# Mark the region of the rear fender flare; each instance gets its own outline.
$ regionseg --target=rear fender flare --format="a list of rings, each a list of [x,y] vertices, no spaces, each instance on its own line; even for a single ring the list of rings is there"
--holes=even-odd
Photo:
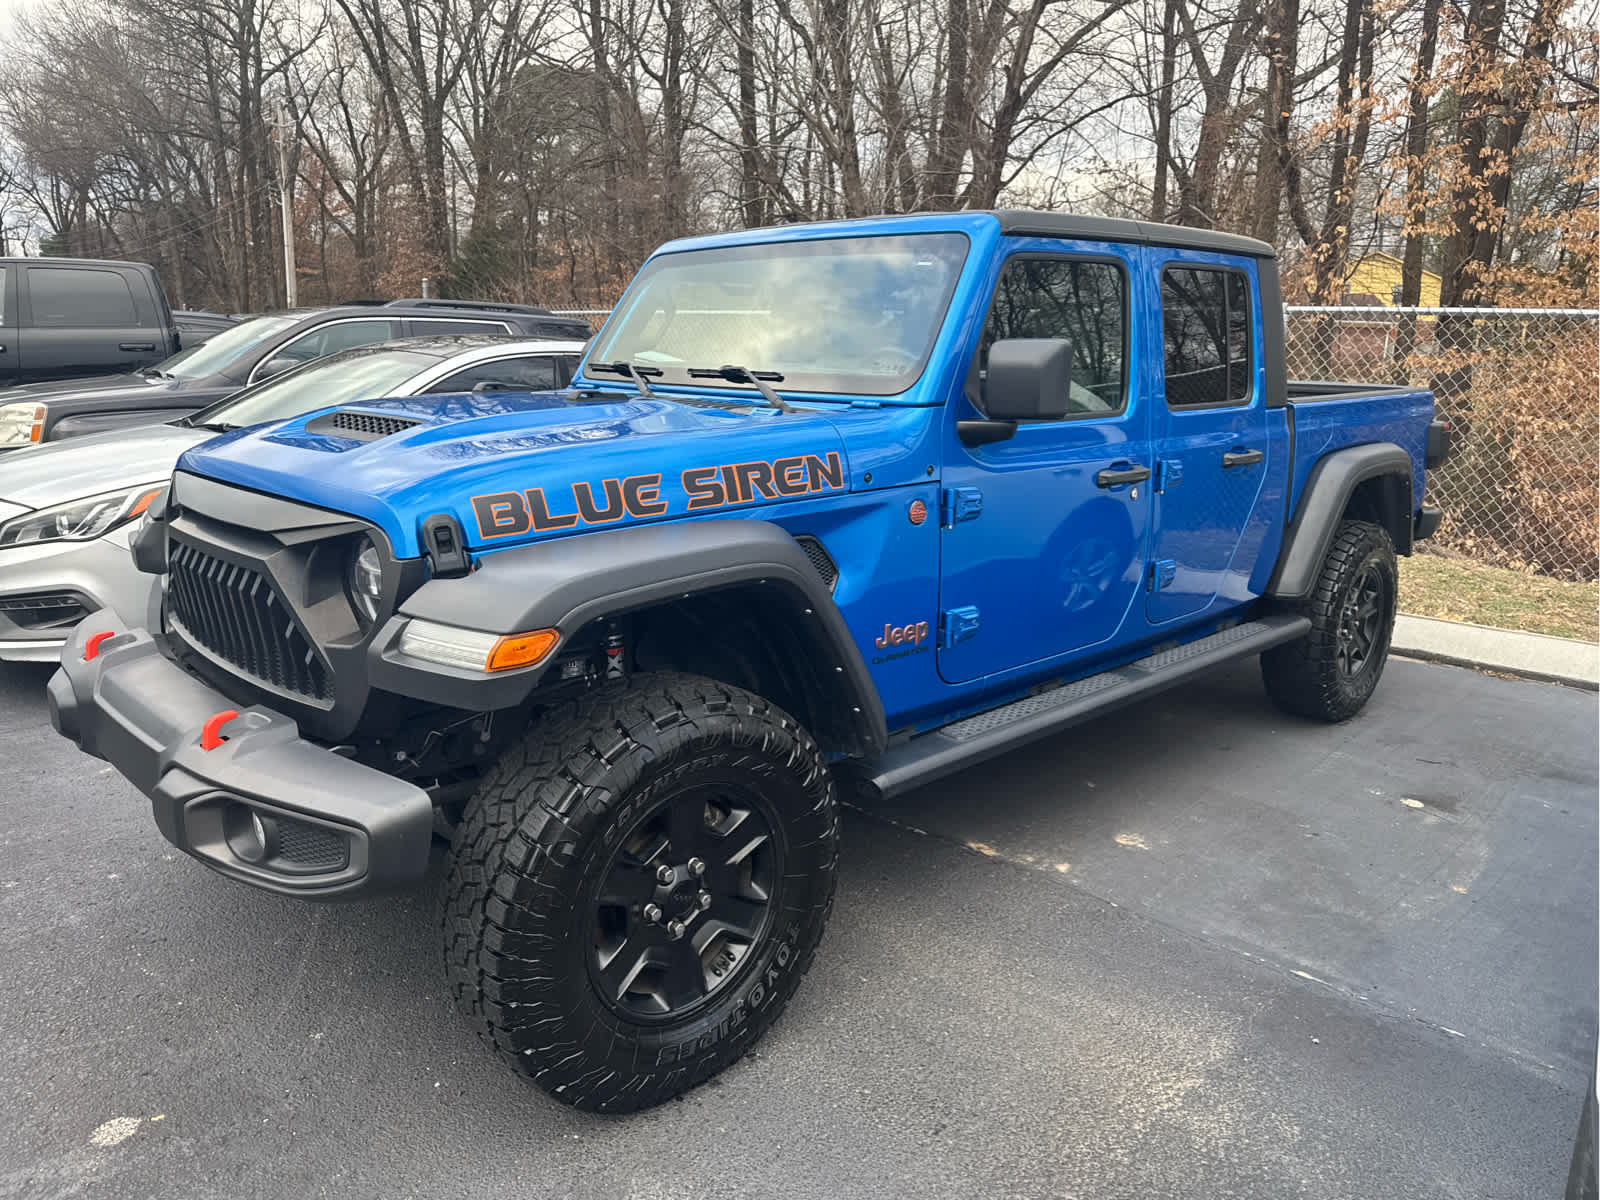
[[[1412,521],[1412,458],[1402,447],[1386,441],[1342,449],[1328,454],[1315,465],[1305,485],[1266,594],[1277,599],[1300,599],[1310,593],[1339,525],[1359,487],[1370,480],[1381,480],[1382,524],[1388,529],[1400,554],[1410,553]]]

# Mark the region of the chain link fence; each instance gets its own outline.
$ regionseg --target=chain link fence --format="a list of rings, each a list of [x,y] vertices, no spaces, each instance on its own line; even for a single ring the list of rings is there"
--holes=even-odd
[[[1444,523],[1425,549],[1568,580],[1595,580],[1600,552],[1600,408],[1597,404],[1597,377],[1600,373],[1600,311],[1561,309],[1475,309],[1287,306],[1286,310],[1287,361],[1290,378],[1410,385],[1435,391],[1438,413],[1452,420],[1456,442],[1450,462],[1429,476],[1429,501],[1445,509]],[[597,331],[610,309],[575,309],[562,312],[587,318]]]
[[[1438,413],[1451,421],[1456,437],[1451,461],[1428,477],[1429,501],[1445,509],[1444,525],[1426,548],[1563,579],[1594,580],[1597,575],[1597,506],[1600,502],[1600,411],[1597,407],[1597,374],[1600,364],[1600,313],[1590,310],[1343,307],[1290,307],[1286,309],[1289,377],[1391,383],[1433,389]]]

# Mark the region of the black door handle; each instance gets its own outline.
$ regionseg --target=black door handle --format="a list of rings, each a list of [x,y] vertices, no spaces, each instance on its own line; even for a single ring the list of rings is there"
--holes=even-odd
[[[1222,464],[1225,469],[1229,468],[1252,465],[1262,462],[1264,458],[1263,452],[1259,450],[1250,450],[1246,451],[1231,451],[1224,454],[1222,460]]]
[[[127,352],[153,352],[156,348],[154,343],[140,343],[126,342],[119,345],[119,350]]]
[[[1095,476],[1096,485],[1101,488],[1109,488],[1141,482],[1151,477],[1151,469],[1140,464],[1125,468],[1101,469]]]

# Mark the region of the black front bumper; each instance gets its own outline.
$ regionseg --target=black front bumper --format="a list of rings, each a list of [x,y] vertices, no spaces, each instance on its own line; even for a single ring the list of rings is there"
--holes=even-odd
[[[265,890],[309,897],[339,897],[415,881],[427,870],[433,825],[432,804],[424,791],[301,738],[295,721],[261,705],[246,707],[220,727],[221,743],[207,750],[201,743],[206,721],[237,706],[164,656],[148,632],[127,629],[104,609],[81,621],[62,652],[62,668],[48,681],[48,702],[54,728],[89,753],[107,760],[151,799],[155,821],[167,840],[221,873]],[[111,630],[90,660],[84,657],[91,636]]]

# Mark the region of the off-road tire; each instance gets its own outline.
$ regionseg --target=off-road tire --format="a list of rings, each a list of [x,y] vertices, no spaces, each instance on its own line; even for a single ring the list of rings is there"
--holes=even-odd
[[[1340,524],[1311,591],[1299,608],[1313,624],[1306,636],[1261,654],[1262,676],[1269,696],[1282,710],[1295,715],[1330,722],[1346,721],[1362,709],[1378,684],[1387,659],[1395,619],[1398,581],[1396,556],[1390,536],[1380,525],[1348,519]],[[1349,670],[1350,643],[1341,643],[1341,631],[1350,620],[1361,598],[1354,593],[1367,582],[1375,582],[1379,593],[1376,621],[1358,670]]]
[[[447,867],[443,917],[446,976],[458,1005],[492,1047],[552,1096],[583,1110],[616,1113],[647,1108],[687,1091],[742,1057],[778,1016],[809,968],[832,906],[839,820],[832,777],[815,742],[792,717],[755,694],[697,676],[642,673],[622,684],[608,685],[544,716],[506,751],[466,808]],[[609,884],[630,840],[682,800],[715,786],[741,788],[763,808],[782,867],[763,931],[694,1011],[647,1020],[620,1011],[591,974],[600,955],[601,886]]]

